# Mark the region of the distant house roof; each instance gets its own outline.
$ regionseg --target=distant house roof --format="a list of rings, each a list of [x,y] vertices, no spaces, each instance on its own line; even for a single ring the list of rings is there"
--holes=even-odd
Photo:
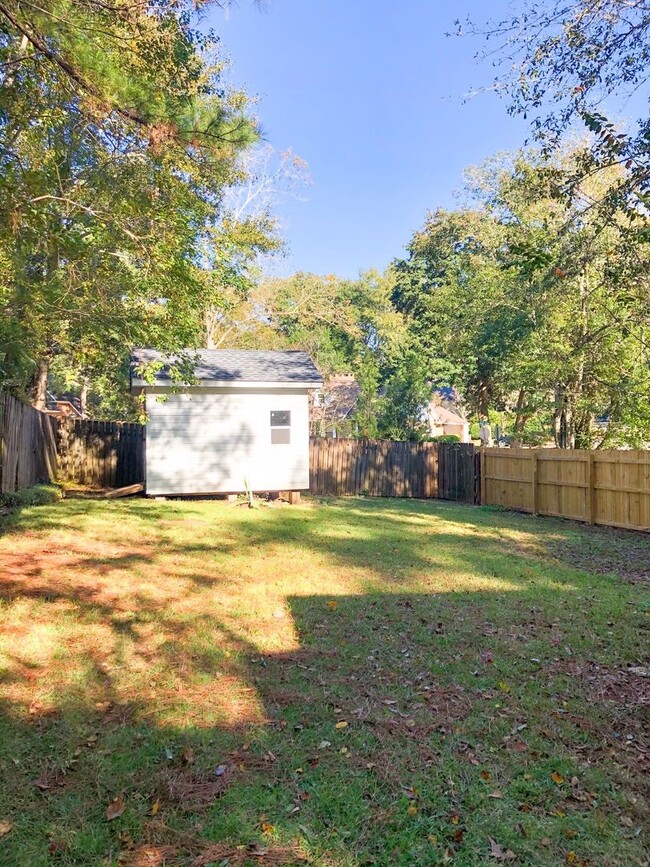
[[[429,406],[429,414],[432,421],[436,421],[440,424],[453,424],[457,425],[464,424],[468,424],[467,420],[458,414],[442,406],[431,403]]]
[[[308,354],[303,351],[187,349],[176,355],[169,355],[152,349],[138,348],[131,353],[132,386],[152,385],[142,376],[143,368],[152,365],[156,367],[153,384],[166,385],[178,380],[178,376],[172,376],[174,365],[193,367],[194,377],[201,383],[227,383],[246,382],[304,384],[318,386],[322,384],[322,378]]]
[[[329,377],[324,384],[323,392],[318,401],[314,403],[312,410],[312,420],[328,420],[333,422],[346,419],[354,409],[361,393],[361,387],[352,374],[336,374]]]

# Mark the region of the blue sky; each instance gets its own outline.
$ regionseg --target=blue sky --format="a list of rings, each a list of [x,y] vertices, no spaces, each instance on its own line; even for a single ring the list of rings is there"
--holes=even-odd
[[[215,28],[232,63],[230,78],[260,100],[256,109],[266,140],[279,150],[291,148],[308,162],[313,184],[303,193],[307,201],[285,201],[279,208],[289,253],[278,267],[281,274],[301,270],[351,277],[372,266],[381,269],[402,253],[411,235],[423,222],[427,210],[454,204],[453,192],[461,185],[463,169],[498,151],[520,147],[529,131],[525,122],[507,115],[506,104],[491,92],[464,101],[464,95],[493,81],[491,65],[473,60],[479,44],[474,40],[444,35],[454,29],[454,18],[470,15],[477,20],[507,12],[507,0],[457,0],[456,4],[421,0],[271,0],[262,12],[249,0],[242,0],[227,13],[213,8],[206,23]]]

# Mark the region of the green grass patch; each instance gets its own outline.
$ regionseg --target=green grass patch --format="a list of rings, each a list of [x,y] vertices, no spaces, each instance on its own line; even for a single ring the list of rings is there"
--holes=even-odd
[[[347,499],[254,509],[215,501],[69,501],[19,512],[0,540],[0,864],[21,867],[53,865],[262,865],[310,862],[318,867],[374,865],[612,865],[647,865],[647,775],[650,750],[648,652],[647,540],[637,535],[582,528],[574,524],[440,502]]]

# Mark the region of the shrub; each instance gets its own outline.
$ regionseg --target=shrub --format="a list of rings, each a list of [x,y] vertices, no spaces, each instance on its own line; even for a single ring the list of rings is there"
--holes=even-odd
[[[21,508],[31,506],[48,505],[56,502],[62,499],[63,494],[58,486],[41,484],[22,489],[14,493],[8,493],[0,494],[0,505],[10,508]]]
[[[450,434],[445,434],[441,435],[435,436],[430,439],[431,442],[439,442],[443,443],[460,442],[460,438],[458,435]]]

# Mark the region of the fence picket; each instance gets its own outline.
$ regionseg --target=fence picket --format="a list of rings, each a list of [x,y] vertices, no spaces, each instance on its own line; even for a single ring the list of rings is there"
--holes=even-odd
[[[64,419],[59,422],[57,443],[61,479],[75,483],[100,487],[121,487],[144,482],[145,464],[144,460],[145,438],[144,425],[128,423],[72,419]]]
[[[311,491],[319,496],[366,495],[378,497],[431,498],[440,497],[473,503],[477,501],[477,491],[474,447],[470,445],[459,448],[458,444],[402,442],[368,440],[312,438],[310,446]]]
[[[12,493],[21,488],[36,484],[55,481],[57,472],[56,437],[56,421],[48,415],[14,398],[7,393],[0,393],[0,490],[4,493]]]

